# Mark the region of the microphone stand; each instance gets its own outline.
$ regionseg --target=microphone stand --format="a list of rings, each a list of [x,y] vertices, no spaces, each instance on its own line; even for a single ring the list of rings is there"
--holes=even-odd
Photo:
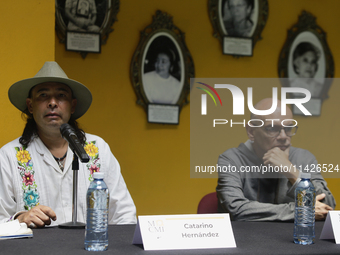
[[[77,195],[78,179],[78,175],[79,165],[78,156],[73,152],[74,153],[73,156],[72,168],[73,172],[73,191],[72,210],[72,221],[61,224],[58,225],[59,228],[69,228],[78,229],[85,228],[85,226],[86,224],[81,222],[77,222]]]

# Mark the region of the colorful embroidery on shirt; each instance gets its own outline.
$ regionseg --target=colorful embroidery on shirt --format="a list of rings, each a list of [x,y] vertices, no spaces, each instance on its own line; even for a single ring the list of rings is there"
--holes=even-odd
[[[17,159],[19,172],[22,179],[23,199],[23,200],[25,204],[24,206],[25,210],[29,210],[35,206],[39,205],[39,199],[40,197],[37,189],[37,185],[35,181],[34,175],[35,171],[33,169],[33,163],[30,154],[26,149],[26,147],[14,147],[17,152],[16,157]]]
[[[93,176],[92,176],[94,172],[100,172],[99,153],[98,147],[95,146],[96,142],[97,141],[93,141],[91,142],[85,142],[85,146],[84,148],[87,154],[89,155],[90,159],[89,163],[86,165],[88,169],[90,172],[89,181],[92,182],[93,180]]]

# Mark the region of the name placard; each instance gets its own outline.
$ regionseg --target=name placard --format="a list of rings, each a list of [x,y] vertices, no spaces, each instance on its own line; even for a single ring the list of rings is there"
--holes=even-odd
[[[100,53],[101,51],[101,38],[99,33],[81,32],[71,31],[67,31],[66,36],[66,50],[71,51],[87,52],[96,53]]]
[[[197,214],[175,215],[138,216],[138,222],[134,233],[133,244],[143,244],[145,250],[161,250],[184,249],[224,248],[235,248],[236,246],[229,215],[230,214]]]
[[[178,125],[179,123],[179,105],[170,105],[152,104],[148,104],[148,112],[147,110],[148,118],[148,122],[151,123],[170,124],[174,124]]]
[[[326,218],[320,237],[320,239],[335,239],[336,244],[340,244],[340,211],[336,210],[338,211],[329,211]]]
[[[252,51],[252,47],[253,47],[251,38],[241,38],[225,36],[223,39],[223,54],[229,55],[246,56],[252,56],[253,52]]]

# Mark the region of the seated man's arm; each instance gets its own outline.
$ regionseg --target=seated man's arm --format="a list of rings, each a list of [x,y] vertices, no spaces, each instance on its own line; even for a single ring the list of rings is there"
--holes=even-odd
[[[315,188],[316,192],[315,217],[316,220],[324,220],[326,217],[329,210],[333,210],[336,205],[335,200],[327,185],[326,181],[325,181],[317,167],[318,163],[314,155],[310,152],[306,150],[302,149],[295,148],[295,149],[291,156],[294,160],[293,164],[297,166],[300,170],[305,171],[311,171],[311,180]],[[293,189],[290,196],[294,198],[293,194],[294,190]]]
[[[12,181],[2,167],[2,163],[1,161],[0,174],[0,223],[3,223],[11,220],[14,219],[16,212],[16,204],[14,196],[14,191],[12,185]]]
[[[20,222],[24,222],[28,225],[33,222],[38,227],[42,227],[46,225],[50,225],[51,220],[56,220],[56,215],[54,211],[50,208],[46,206],[40,205],[37,206],[28,211],[24,211],[18,210],[17,200],[21,199],[16,196],[18,189],[20,193],[22,183],[18,176],[13,173],[13,170],[17,170],[16,167],[12,169],[11,161],[7,158],[8,156],[1,149],[0,154],[0,217],[0,223],[6,222],[12,220],[18,219]]]
[[[316,194],[315,215],[315,219],[318,220],[324,220],[326,217],[329,211],[334,209],[336,205],[335,199],[329,189],[328,189],[326,181],[323,178],[320,173],[313,173],[312,176],[312,182],[316,190]]]
[[[14,182],[18,179],[13,174],[11,167],[11,165],[7,159],[7,154],[6,156],[2,149],[0,152],[0,223],[6,222],[14,219],[19,213],[17,210],[17,205],[15,193],[16,187]],[[21,186],[21,181],[20,184]]]
[[[306,171],[308,168],[311,172],[311,178],[314,186],[316,190],[316,195],[324,193],[324,196],[319,196],[318,198],[322,202],[335,209],[335,202],[334,198],[320,172],[318,172],[315,166],[318,166],[318,162],[313,154],[306,150],[300,149],[295,148],[294,154],[295,154],[293,158],[296,160],[294,164],[289,161],[288,157],[288,153],[286,157],[282,156],[289,152],[289,147],[286,151],[282,151],[278,148],[275,148],[268,151],[265,155],[263,159],[265,164],[269,164],[275,166],[285,166],[289,169],[291,169],[291,174],[288,170],[281,173],[291,182],[293,189],[297,184],[300,181],[299,176],[300,175],[299,171],[302,170]],[[294,198],[294,191],[295,190],[291,189],[288,195]]]
[[[280,204],[262,203],[254,200],[250,200],[244,195],[243,181],[239,172],[223,172],[219,174],[218,185],[216,189],[220,204],[225,211],[230,213],[233,220],[242,221],[286,221],[294,219],[294,202]],[[218,166],[226,166],[230,165],[236,167],[236,169],[240,169],[240,167],[221,154],[218,161]],[[258,192],[255,189],[254,192]]]
[[[334,209],[336,205],[335,199],[327,186],[327,182],[325,181],[320,173],[313,173],[312,176],[312,182],[316,190],[316,195],[318,195],[324,193],[325,195],[325,197],[320,201],[328,205]]]
[[[37,205],[28,211],[24,212],[18,213],[16,218],[18,219],[20,223],[26,223],[28,227],[31,223],[33,223],[38,227],[44,227],[45,225],[49,225],[51,224],[51,220],[55,221],[57,219],[56,214],[50,207],[41,205]]]
[[[233,220],[242,221],[286,221],[294,219],[294,204],[293,202],[282,204],[278,204],[262,203],[257,201],[253,201],[248,199],[244,196],[242,186],[240,185],[239,178],[234,176],[229,176],[227,177],[220,177],[218,183],[217,189],[217,194],[220,202],[225,211],[230,213]]]
[[[102,164],[101,169],[108,168],[104,170],[106,176],[105,176],[104,180],[107,185],[109,189],[110,194],[109,209],[109,224],[136,224],[136,208],[127,187],[123,177],[121,173],[120,166],[117,160],[111,152],[109,146],[105,143],[105,148],[102,152],[103,166]]]
[[[230,212],[234,220],[247,221],[254,221],[267,220],[271,221],[276,220],[280,221],[293,220],[294,218],[294,202],[280,204],[262,203],[255,200],[248,199],[244,192],[243,182],[245,181],[238,172],[232,173],[225,172],[227,173],[219,173],[218,185],[216,190],[222,207],[223,207],[224,211]],[[335,201],[333,196],[329,190],[325,181],[319,173],[317,173],[312,175],[312,181],[316,190],[316,203],[315,210],[316,220],[324,220],[329,210],[335,209]],[[223,166],[233,165],[238,169],[241,167],[239,166],[223,155],[219,157],[218,165]],[[313,156],[313,163],[317,162]],[[257,190],[254,191],[256,195]],[[288,192],[294,194],[294,192]]]

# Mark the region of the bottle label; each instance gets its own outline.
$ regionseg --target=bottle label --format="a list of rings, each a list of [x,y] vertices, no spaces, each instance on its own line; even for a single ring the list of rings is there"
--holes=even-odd
[[[306,192],[306,190],[299,190],[297,196],[297,205],[298,207],[307,206],[315,206],[315,192],[311,193],[310,192]]]

